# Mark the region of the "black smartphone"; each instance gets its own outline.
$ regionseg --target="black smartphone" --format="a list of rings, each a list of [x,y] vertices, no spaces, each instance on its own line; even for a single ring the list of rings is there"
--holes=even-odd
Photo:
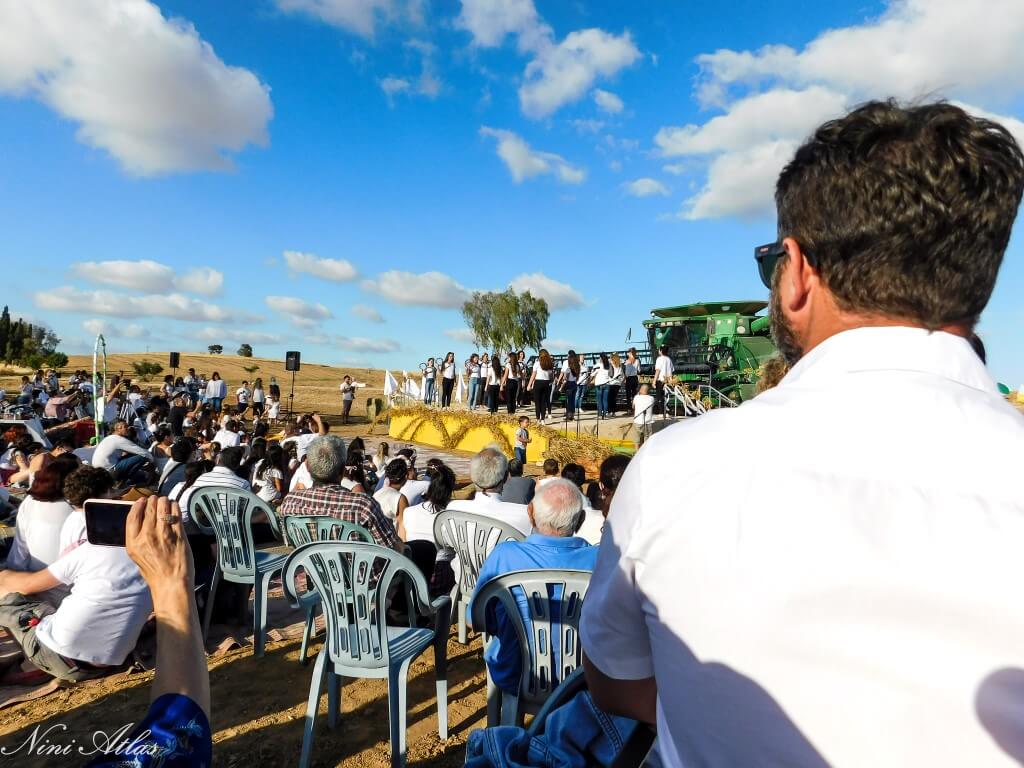
[[[86,523],[87,539],[89,543],[102,546],[124,547],[126,543],[126,520],[134,502],[114,500],[97,499],[84,501],[83,509]]]

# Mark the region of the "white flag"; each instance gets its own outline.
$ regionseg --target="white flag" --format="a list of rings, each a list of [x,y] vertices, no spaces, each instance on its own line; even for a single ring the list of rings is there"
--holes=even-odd
[[[455,401],[460,404],[464,402],[464,399],[467,392],[467,388],[462,371],[459,371],[458,378],[456,386]]]
[[[420,398],[420,389],[416,382],[413,378],[407,377],[405,381],[405,394],[409,397],[416,399]]]
[[[391,371],[386,369],[383,389],[385,397],[390,399],[392,397],[396,394],[399,388],[398,382],[390,372]]]

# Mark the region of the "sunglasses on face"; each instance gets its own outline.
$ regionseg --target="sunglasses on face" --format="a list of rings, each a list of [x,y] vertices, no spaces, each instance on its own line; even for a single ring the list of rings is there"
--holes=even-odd
[[[771,289],[772,278],[776,267],[780,259],[786,256],[786,251],[781,241],[761,245],[754,248],[754,256],[757,263],[760,277],[765,287]]]

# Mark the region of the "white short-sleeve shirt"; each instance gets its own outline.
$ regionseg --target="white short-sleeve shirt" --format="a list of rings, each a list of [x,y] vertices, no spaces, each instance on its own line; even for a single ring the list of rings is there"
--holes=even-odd
[[[536,381],[550,381],[552,378],[553,370],[546,370],[541,367],[539,359],[533,363],[533,374]]]
[[[1024,452],[1024,418],[1005,402],[964,338],[912,328],[863,328],[834,335],[807,354],[777,387],[738,408],[713,412],[655,434],[630,464],[615,494],[583,613],[580,639],[590,659],[605,674],[621,680],[656,676],[661,755],[666,765],[849,766],[1015,766],[991,734],[1024,728],[1024,602],[1021,598],[1024,500],[1018,477]],[[741,446],[762,445],[763,461],[744,461]],[[680,461],[695,450],[702,456],[737,460]]]
[[[655,361],[655,374],[658,381],[666,382],[674,375],[674,367],[671,359],[666,355],[659,355]]]

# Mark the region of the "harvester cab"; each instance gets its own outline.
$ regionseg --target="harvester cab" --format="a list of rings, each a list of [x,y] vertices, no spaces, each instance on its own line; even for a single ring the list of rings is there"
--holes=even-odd
[[[665,345],[673,362],[677,380],[689,387],[698,388],[718,406],[724,395],[732,404],[752,398],[762,362],[777,352],[770,335],[768,317],[760,313],[769,306],[763,301],[737,301],[700,303],[651,310],[651,318],[643,322],[647,331],[649,348],[653,351]]]

